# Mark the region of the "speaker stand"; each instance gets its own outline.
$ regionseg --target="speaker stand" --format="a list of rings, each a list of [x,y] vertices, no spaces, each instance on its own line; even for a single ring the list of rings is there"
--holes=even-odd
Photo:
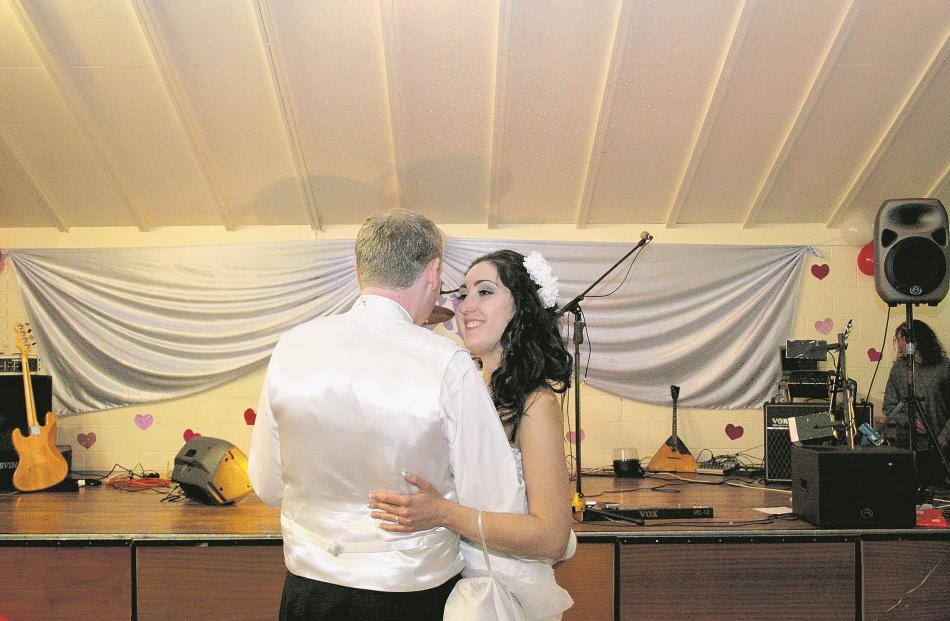
[[[906,303],[905,355],[907,359],[906,388],[906,400],[904,404],[908,415],[908,441],[909,449],[916,454],[917,448],[917,420],[920,420],[934,450],[940,459],[946,476],[950,480],[950,464],[939,443],[930,421],[923,411],[916,393],[916,336],[914,330],[913,303]],[[915,481],[915,485],[918,489],[918,495],[924,491],[921,485],[920,468],[918,463]]]

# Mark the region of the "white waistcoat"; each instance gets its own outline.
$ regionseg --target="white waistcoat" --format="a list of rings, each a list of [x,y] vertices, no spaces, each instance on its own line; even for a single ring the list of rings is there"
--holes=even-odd
[[[280,437],[280,458],[284,489],[281,507],[285,557],[288,569],[296,575],[354,587],[408,592],[438,586],[463,568],[456,534],[444,528],[412,534],[385,533],[370,515],[368,492],[376,490],[411,492],[400,472],[415,472],[432,483],[447,498],[456,500],[454,481],[449,468],[449,449],[440,415],[440,392],[447,365],[460,348],[450,341],[412,324],[404,311],[389,300],[364,296],[345,314],[320,318],[291,330],[280,341],[272,356],[265,390]]]

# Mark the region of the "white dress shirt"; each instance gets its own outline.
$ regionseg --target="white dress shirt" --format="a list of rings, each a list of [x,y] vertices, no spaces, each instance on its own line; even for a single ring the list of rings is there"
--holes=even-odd
[[[257,495],[270,506],[280,506],[285,561],[289,571],[298,576],[358,588],[387,591],[415,591],[439,586],[463,568],[457,534],[443,527],[410,534],[384,532],[370,516],[369,493],[378,490],[412,493],[401,472],[412,472],[431,482],[445,498],[485,511],[525,511],[525,493],[507,439],[481,377],[466,351],[451,341],[413,324],[409,315],[398,303],[383,297],[364,295],[345,314],[318,318],[294,328],[281,338],[271,357],[249,450],[249,475]]]

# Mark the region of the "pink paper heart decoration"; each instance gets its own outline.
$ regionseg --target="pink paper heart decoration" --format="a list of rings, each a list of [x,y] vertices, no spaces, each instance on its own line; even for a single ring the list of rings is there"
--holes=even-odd
[[[823,280],[830,272],[830,267],[826,264],[819,264],[817,265],[812,265],[810,269],[812,275],[819,280]]]
[[[256,419],[256,414],[255,409],[249,408],[244,411],[244,420],[248,426],[254,426]]]
[[[80,445],[87,449],[89,449],[96,441],[96,435],[93,431],[88,433],[79,433],[77,436],[77,440]]]
[[[183,439],[187,442],[194,437],[200,437],[202,434],[194,432],[193,430],[189,428],[184,431],[183,435]]]
[[[570,431],[565,434],[566,440],[571,444],[575,444],[575,431]],[[580,439],[582,443],[585,439],[586,435],[583,429],[581,429],[580,434]]]
[[[143,414],[137,414],[134,418],[136,424],[139,428],[143,430],[148,429],[152,425],[153,421],[153,416],[150,414],[141,415]]]
[[[832,330],[834,326],[833,320],[830,318],[826,318],[826,319],[815,322],[815,328],[819,333],[824,334],[829,334]]]
[[[882,357],[882,353],[876,350],[876,349],[872,347],[867,350],[867,355],[869,360],[873,362],[879,361]]]
[[[735,440],[743,436],[744,432],[744,428],[741,426],[737,426],[730,423],[725,426],[725,432],[727,436],[731,440]]]

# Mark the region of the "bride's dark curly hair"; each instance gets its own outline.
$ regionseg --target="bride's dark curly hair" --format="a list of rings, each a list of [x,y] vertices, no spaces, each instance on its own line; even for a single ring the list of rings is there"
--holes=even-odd
[[[492,374],[489,387],[503,423],[511,426],[510,441],[514,440],[526,407],[526,398],[537,388],[548,386],[557,393],[563,393],[569,389],[572,372],[572,357],[565,347],[553,308],[544,308],[538,294],[538,285],[532,280],[524,265],[525,256],[512,250],[500,250],[475,259],[469,269],[481,262],[490,262],[497,270],[502,284],[510,290],[514,301],[514,313],[500,339],[503,353],[500,365]]]

